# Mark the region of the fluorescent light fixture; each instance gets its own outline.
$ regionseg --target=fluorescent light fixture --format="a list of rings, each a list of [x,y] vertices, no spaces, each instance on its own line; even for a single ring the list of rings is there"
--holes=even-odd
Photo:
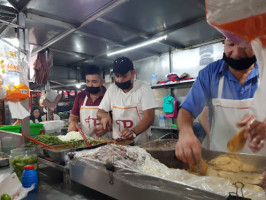
[[[164,41],[167,37],[167,35],[166,35],[153,39],[147,41],[133,46],[123,49],[110,53],[107,54],[107,56],[110,56],[121,53],[133,50],[134,49],[142,47],[150,44],[155,43],[164,39]]]

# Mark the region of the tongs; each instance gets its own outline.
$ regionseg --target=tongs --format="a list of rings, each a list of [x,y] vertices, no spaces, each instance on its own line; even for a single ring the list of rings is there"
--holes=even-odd
[[[202,175],[206,175],[207,174],[208,166],[208,165],[205,160],[201,160],[199,163],[197,162],[196,161],[194,154],[192,154],[194,162],[195,163],[188,163],[189,169]]]
[[[91,146],[91,144],[88,140],[84,133],[83,132],[79,127],[78,129],[79,133],[80,133],[84,140],[87,144],[87,146]]]
[[[39,141],[34,139],[23,133],[22,134],[23,136],[28,139],[32,141],[37,144],[41,145],[48,148],[53,149],[55,150],[56,149],[51,146],[45,144]]]

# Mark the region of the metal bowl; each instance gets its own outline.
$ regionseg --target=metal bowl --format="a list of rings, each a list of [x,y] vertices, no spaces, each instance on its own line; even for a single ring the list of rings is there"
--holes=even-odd
[[[176,158],[175,153],[175,147],[177,140],[178,139],[165,139],[161,140],[152,141],[144,143],[143,143],[139,146],[143,148],[147,151],[147,152],[151,154],[151,156],[157,159],[162,163],[166,165],[167,167],[172,168],[186,169],[188,168],[187,164],[184,163]]]

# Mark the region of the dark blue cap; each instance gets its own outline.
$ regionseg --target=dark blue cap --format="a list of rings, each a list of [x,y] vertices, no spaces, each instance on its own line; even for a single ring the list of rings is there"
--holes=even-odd
[[[118,58],[114,61],[113,66],[113,71],[114,73],[125,74],[130,70],[134,70],[133,62],[128,58],[126,57],[122,57]]]

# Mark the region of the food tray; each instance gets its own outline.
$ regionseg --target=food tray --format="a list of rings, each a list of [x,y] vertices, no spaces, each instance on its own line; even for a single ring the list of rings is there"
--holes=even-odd
[[[0,152],[0,167],[10,166],[9,165],[9,155],[6,154],[2,152]]]

